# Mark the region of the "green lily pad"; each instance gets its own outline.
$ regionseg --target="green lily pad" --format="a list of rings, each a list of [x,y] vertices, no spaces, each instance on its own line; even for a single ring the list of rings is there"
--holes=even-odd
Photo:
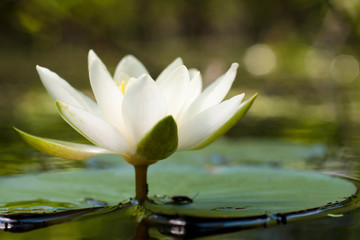
[[[155,199],[159,200],[161,195],[185,195],[193,199],[193,203],[183,204],[177,204],[167,201],[155,201],[158,203],[147,203],[146,207],[155,213],[177,215],[203,217],[245,217],[266,214],[274,214],[292,212],[325,206],[333,203],[345,201],[357,192],[355,185],[348,180],[311,171],[300,171],[262,167],[191,167],[174,164],[158,164],[150,167],[149,176],[150,196],[156,195]],[[133,169],[129,166],[105,170],[85,170],[69,172],[54,172],[31,175],[13,176],[0,179],[0,214],[12,213],[11,203],[22,201],[37,201],[42,198],[50,202],[71,203],[67,208],[81,208],[89,204],[93,206],[98,202],[104,202],[110,205],[115,205],[134,196],[134,176]],[[28,209],[24,208],[23,211],[34,211],[33,207]],[[90,203],[85,199],[94,199]],[[45,206],[42,211],[46,212]]]
[[[321,207],[331,206],[336,203],[345,202],[358,191],[355,185],[347,180],[315,172],[259,167],[209,167],[201,170],[177,169],[177,171],[172,173],[172,178],[166,179],[160,187],[160,179],[154,178],[154,182],[149,183],[154,186],[153,192],[164,194],[185,195],[193,198],[193,202],[188,204],[175,204],[164,201],[160,204],[149,203],[145,206],[155,213],[170,215],[186,216],[209,217],[248,217],[260,215],[280,214],[306,210]]]

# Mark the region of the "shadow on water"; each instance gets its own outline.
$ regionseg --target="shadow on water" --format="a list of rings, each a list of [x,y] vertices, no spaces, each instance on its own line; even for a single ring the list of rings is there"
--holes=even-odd
[[[133,234],[133,239],[155,239],[167,236],[178,238],[188,238],[209,237],[220,234],[234,233],[255,228],[267,228],[273,226],[297,222],[306,222],[310,220],[328,217],[338,218],[343,217],[346,213],[358,209],[360,205],[360,194],[357,190],[356,194],[347,198],[342,201],[330,202],[323,206],[304,210],[285,213],[271,214],[265,214],[243,217],[199,217],[184,215],[169,215],[156,213],[144,207],[140,207],[131,201],[125,202],[115,206],[104,206],[47,213],[13,213],[0,215],[0,229],[6,232],[27,234],[36,230],[47,228],[56,225],[61,228],[76,232],[76,228],[83,225],[91,226],[88,221],[94,221],[99,218],[101,223],[107,222],[106,227],[112,229],[117,229],[117,231],[109,231],[105,234],[108,239],[115,238],[126,235]],[[192,201],[177,202],[165,203],[176,205],[183,204],[185,205],[192,204]],[[359,190],[360,182],[351,180]],[[81,233],[82,237],[92,233],[87,232],[87,234]],[[67,225],[72,222],[80,224],[74,225]],[[120,223],[124,221],[128,221],[124,226]],[[158,204],[155,199],[151,204]],[[122,219],[121,222],[114,220],[115,219]]]
[[[0,216],[0,229],[5,231],[17,233],[21,232],[25,232],[41,228],[48,227],[53,225],[76,220],[81,217],[85,217],[90,214],[99,213],[103,213],[116,208],[96,207],[94,208],[79,209],[73,210],[68,210],[61,212],[49,213],[45,214],[37,213],[18,213]]]

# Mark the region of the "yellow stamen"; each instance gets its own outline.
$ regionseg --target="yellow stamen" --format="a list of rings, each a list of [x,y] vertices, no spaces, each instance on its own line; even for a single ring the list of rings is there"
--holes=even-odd
[[[120,87],[121,92],[122,90],[123,95],[125,95],[125,89],[128,83],[128,81],[122,81]]]
[[[120,85],[118,82],[115,82],[115,83],[119,88],[124,96],[125,94],[125,90],[128,83],[128,81],[121,81]]]

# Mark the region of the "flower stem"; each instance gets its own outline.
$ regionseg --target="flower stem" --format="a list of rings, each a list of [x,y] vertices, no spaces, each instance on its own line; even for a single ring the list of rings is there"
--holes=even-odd
[[[147,173],[148,165],[135,165],[134,167],[135,171],[135,175],[136,193],[136,197],[135,197],[139,204],[142,205],[147,198],[148,190],[147,177]]]

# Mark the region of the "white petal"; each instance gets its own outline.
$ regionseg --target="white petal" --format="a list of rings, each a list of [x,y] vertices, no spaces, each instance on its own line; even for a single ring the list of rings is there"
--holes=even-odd
[[[125,136],[127,136],[127,132],[124,126],[121,108],[122,103],[123,99],[123,95],[120,89],[115,83],[110,75],[98,59],[93,59],[91,64],[89,68],[90,80],[91,86],[94,93],[95,97],[102,112],[105,120],[117,127]]]
[[[116,80],[114,77],[114,80],[119,86],[123,83],[121,82],[126,82],[130,80],[131,77],[130,77],[126,74],[122,72],[121,72],[117,75]]]
[[[205,89],[191,105],[188,109],[183,116],[183,120],[186,121],[191,120],[194,116],[211,107],[221,102],[225,97],[230,89],[233,82],[236,76],[236,72],[238,67],[238,63],[233,63],[228,71],[209,86]]]
[[[137,78],[144,74],[148,74],[148,72],[144,66],[138,59],[131,55],[127,55],[119,62],[116,68],[114,75],[114,80],[117,81],[119,77],[123,74],[125,74],[129,76],[129,77],[133,77]]]
[[[124,121],[128,129],[129,134],[132,138],[134,144],[137,144],[152,127],[160,120],[166,116],[166,107],[164,98],[157,84],[153,81],[149,75],[144,75],[137,79],[131,79],[126,89],[125,96],[123,102],[122,109],[123,113]]]
[[[210,108],[204,111],[195,117],[190,121],[179,127],[178,133],[179,135],[179,145],[178,149],[181,150],[188,149],[193,147],[200,143],[210,136],[218,129],[228,121],[236,112],[239,108],[241,101],[244,96],[241,94],[234,97]]]
[[[130,153],[130,148],[128,143],[124,136],[113,126],[107,122],[100,118],[80,108],[73,106],[57,101],[57,105],[60,113],[64,120],[72,126],[76,130],[90,141],[96,145],[111,151],[123,154],[127,154]]]
[[[189,74],[187,69],[183,64],[181,66],[177,68],[165,78],[166,79],[159,84],[160,91],[161,90],[166,102],[167,110],[167,114],[172,116],[176,119],[183,107],[187,96],[190,83]]]
[[[95,59],[100,62],[102,66],[106,69],[106,66],[102,61],[93,50],[90,50],[88,54],[88,65],[89,67],[94,59],[95,61]]]
[[[183,112],[180,116],[179,119],[181,120],[183,114],[194,101],[200,94],[202,89],[202,79],[201,75],[199,71],[195,69],[189,69],[190,79],[191,79],[189,89],[188,94],[186,98],[186,101],[183,108]]]
[[[83,108],[97,115],[101,115],[100,111],[95,101],[89,97],[72,87],[70,84],[55,73],[46,68],[40,67],[41,66],[36,66],[37,71],[44,86],[50,95],[54,100],[58,100],[75,106]]]
[[[157,83],[160,84],[165,80],[167,76],[171,73],[177,68],[182,65],[183,65],[183,63],[182,59],[178,57],[171,63],[161,72],[156,80]]]
[[[192,78],[196,77],[197,74],[201,72],[197,69],[195,68],[191,68],[187,71],[189,71],[190,79],[194,79]]]

